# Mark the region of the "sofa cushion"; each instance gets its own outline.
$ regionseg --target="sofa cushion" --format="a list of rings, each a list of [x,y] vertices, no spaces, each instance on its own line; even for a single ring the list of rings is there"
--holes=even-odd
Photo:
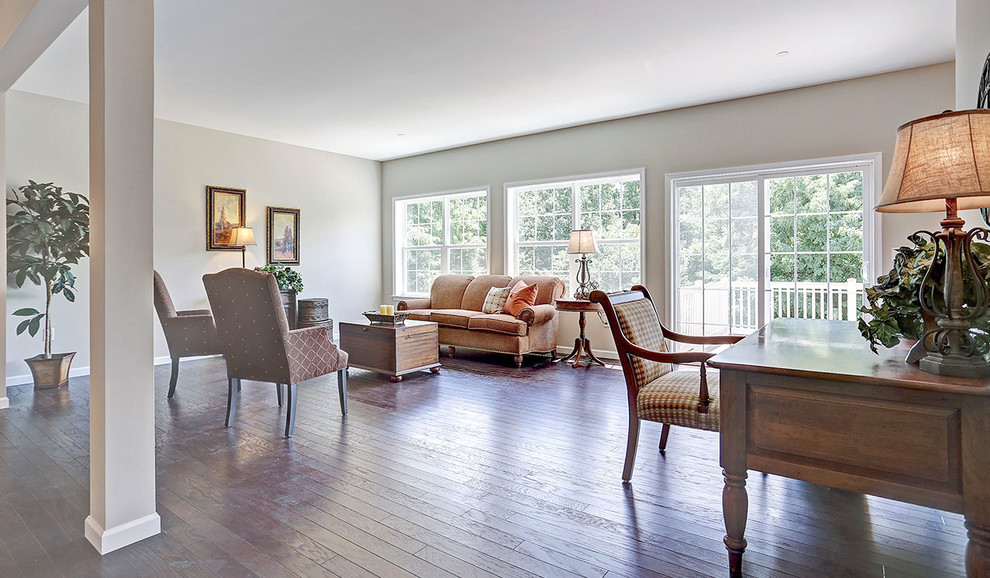
[[[490,289],[494,287],[501,288],[509,286],[510,277],[505,275],[480,275],[473,280],[464,291],[459,307],[463,309],[470,310],[481,311],[486,297]]]
[[[448,274],[437,277],[431,288],[431,309],[460,309],[464,291],[475,277],[468,275],[458,275]],[[480,306],[475,310],[480,311]]]
[[[466,328],[468,327],[468,320],[472,317],[483,314],[479,311],[474,311],[458,309],[445,309],[441,310],[433,310],[430,315],[430,321],[435,322],[441,325]]]
[[[514,286],[521,281],[526,285],[537,284],[538,288],[537,298],[534,304],[553,304],[557,298],[563,294],[564,289],[564,285],[563,281],[556,277],[550,276],[522,276],[511,279],[507,286]]]
[[[431,321],[430,316],[432,311],[428,309],[414,309],[402,311],[403,313],[407,313],[408,315],[407,319],[421,321]]]
[[[489,314],[496,314],[503,313],[505,304],[512,289],[508,287],[498,288],[493,286],[489,291],[482,308],[482,313]]]
[[[467,328],[473,330],[481,330],[512,335],[525,336],[528,328],[526,323],[508,314],[482,314],[471,317],[468,321]]]
[[[521,309],[535,304],[538,290],[537,284],[527,285],[521,281],[514,285],[510,294],[504,306],[504,312],[514,316],[518,314]]]

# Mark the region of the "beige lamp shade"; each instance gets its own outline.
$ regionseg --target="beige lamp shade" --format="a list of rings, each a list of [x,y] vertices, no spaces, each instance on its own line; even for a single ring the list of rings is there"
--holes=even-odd
[[[945,210],[945,199],[956,198],[959,209],[990,207],[990,110],[968,110],[941,114],[909,122],[898,129],[891,169],[876,210],[882,212],[941,212]]]
[[[257,245],[254,234],[253,228],[249,227],[236,227],[231,232],[229,244],[239,246],[253,246]]]
[[[569,243],[567,250],[567,254],[594,254],[598,253],[598,248],[594,238],[593,231],[585,229],[572,230]]]

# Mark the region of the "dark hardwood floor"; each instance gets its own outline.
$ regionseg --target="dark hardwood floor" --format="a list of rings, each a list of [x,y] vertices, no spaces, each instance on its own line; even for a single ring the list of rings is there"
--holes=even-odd
[[[28,385],[9,389],[11,407],[0,415],[0,577],[109,576],[388,576],[609,576],[727,576],[721,512],[722,483],[716,434],[673,427],[665,457],[655,450],[661,426],[645,422],[632,485],[620,484],[627,423],[624,385],[618,368],[574,368],[528,358],[522,370],[513,368],[511,357],[462,354],[445,363],[440,375],[416,374],[399,383],[361,370],[350,371],[349,416],[340,417],[334,376],[312,380],[299,387],[299,412],[293,439],[281,437],[284,412],[277,407],[273,385],[245,381],[233,428],[223,428],[227,384],[221,359],[182,363],[176,397],[166,401],[168,365],[156,367],[158,501],[163,533],[100,558],[83,537],[83,521],[88,512],[88,381],[74,378],[66,390],[34,392]],[[962,576],[965,536],[961,516],[752,472],[748,484],[750,505],[744,573],[749,576]]]

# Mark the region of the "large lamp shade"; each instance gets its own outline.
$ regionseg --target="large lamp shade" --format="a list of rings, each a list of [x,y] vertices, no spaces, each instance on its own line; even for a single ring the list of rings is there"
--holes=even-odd
[[[254,246],[257,244],[255,238],[253,228],[249,227],[236,227],[231,232],[229,245],[238,246]]]
[[[958,209],[970,209],[990,206],[990,110],[969,110],[939,114],[910,122],[898,128],[891,168],[876,210],[882,212],[941,212],[945,210],[945,199],[956,198]]]

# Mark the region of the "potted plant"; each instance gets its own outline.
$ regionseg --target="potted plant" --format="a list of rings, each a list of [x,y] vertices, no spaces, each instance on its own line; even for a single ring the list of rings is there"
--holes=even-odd
[[[20,308],[13,315],[26,318],[17,325],[16,334],[28,333],[34,337],[43,327],[44,353],[25,360],[33,373],[35,388],[59,387],[67,384],[70,364],[76,352],[52,354],[53,326],[51,316],[52,298],[60,294],[69,302],[75,302],[73,266],[89,254],[89,202],[85,196],[65,191],[52,183],[38,183],[29,180],[28,185],[12,190],[13,196],[7,199],[7,252],[8,272],[18,289],[28,281],[45,288],[45,307],[43,312],[33,308]]]
[[[301,275],[295,269],[285,266],[267,265],[263,267],[256,267],[254,270],[273,274],[280,290],[283,306],[285,309],[290,329],[296,328],[297,294],[302,292],[303,288],[303,283]]]
[[[892,270],[877,279],[877,284],[865,289],[865,304],[860,308],[859,331],[868,341],[872,350],[877,353],[877,346],[894,347],[903,338],[917,340],[927,331],[936,327],[935,319],[922,311],[919,299],[919,292],[935,255],[935,245],[929,240],[916,234],[908,237],[913,245],[897,248]],[[974,242],[971,246],[978,273],[985,282],[990,282],[990,244]],[[990,333],[990,314],[973,321],[972,327],[979,332]],[[923,347],[919,341],[908,355],[907,362],[915,362],[925,355]],[[934,288],[938,282],[934,279],[928,279],[929,287]],[[971,297],[972,285],[966,284],[967,297]]]

